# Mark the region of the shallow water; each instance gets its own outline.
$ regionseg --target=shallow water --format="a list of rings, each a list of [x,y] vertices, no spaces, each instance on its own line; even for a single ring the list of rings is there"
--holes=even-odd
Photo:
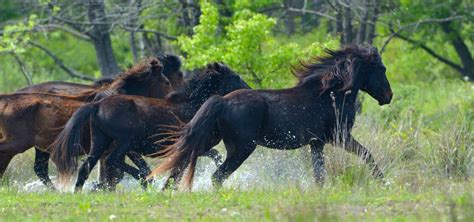
[[[254,188],[272,188],[282,186],[296,186],[300,188],[307,188],[313,184],[309,159],[309,153],[307,148],[291,151],[277,151],[259,147],[244,163],[236,172],[234,172],[224,184],[224,187],[243,190]],[[199,159],[193,185],[193,191],[212,191],[211,177],[216,168],[212,160],[205,157]],[[48,190],[35,176],[25,181],[10,180],[10,186],[20,191],[29,192],[42,192]],[[116,189],[127,191],[132,191],[141,190],[141,187],[137,181],[125,173],[125,176]],[[84,191],[91,191],[97,180],[97,170],[95,169],[84,186]],[[159,190],[163,185],[165,180],[164,176],[157,177],[151,188]],[[57,180],[56,176],[51,176],[52,181],[56,184]],[[73,191],[71,186],[67,191]],[[226,154],[222,150],[221,154]]]

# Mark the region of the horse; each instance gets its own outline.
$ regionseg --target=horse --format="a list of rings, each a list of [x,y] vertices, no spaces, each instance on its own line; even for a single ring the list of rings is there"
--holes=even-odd
[[[224,95],[235,90],[249,87],[239,76],[224,64],[215,63],[209,65],[203,74],[193,77],[189,82],[188,86],[179,91],[172,93],[164,100],[134,96],[122,95],[116,95],[105,98],[100,101],[88,104],[80,108],[69,121],[54,143],[55,148],[52,157],[58,169],[60,182],[68,182],[77,169],[77,161],[75,153],[79,151],[82,138],[82,128],[90,122],[91,148],[88,157],[79,169],[78,177],[75,187],[75,192],[80,191],[90,172],[97,162],[97,160],[107,152],[106,165],[107,176],[114,170],[122,170],[130,173],[136,179],[146,183],[145,178],[150,172],[141,172],[129,166],[123,162],[124,155],[131,151],[150,156],[160,150],[167,142],[154,143],[155,139],[164,138],[159,134],[170,127],[175,127],[190,120],[202,104],[213,95]],[[113,190],[117,182],[113,178],[109,178],[109,188]],[[211,150],[206,154],[202,153],[208,156],[215,157],[217,151]],[[107,150],[111,143],[116,143],[112,150]]]
[[[99,92],[104,90],[113,83],[114,79],[109,77],[105,77],[95,81],[91,85],[87,85],[76,83],[57,81],[53,81],[37,84],[23,88],[14,93],[43,93],[52,94],[69,95],[73,96],[89,92]],[[185,83],[181,69],[182,64],[180,59],[178,56],[170,54],[159,54],[155,57],[162,63],[163,69],[163,73],[168,79],[174,89],[178,89],[184,85]],[[50,187],[52,186],[48,173],[48,163],[50,156],[49,152],[44,152],[37,148],[35,148],[35,155],[34,170],[36,174],[44,184]],[[141,156],[133,153],[129,153],[128,156],[134,163],[142,168],[149,170],[148,166]],[[83,98],[85,102],[89,102],[89,100],[96,95]]]
[[[16,91],[15,93],[43,93],[52,94],[69,95],[73,96],[82,93],[93,90],[99,90],[107,87],[114,82],[114,78],[110,77],[104,77],[95,81],[90,85],[69,82],[59,81],[53,81],[41,83],[29,86]],[[178,56],[170,54],[159,54],[155,57],[162,63],[163,69],[163,74],[167,77],[174,89],[177,89],[181,87],[185,84],[182,71],[180,70],[182,65],[180,58]]]
[[[190,122],[176,132],[175,143],[163,149],[159,154],[169,158],[152,172],[153,176],[170,170],[170,177],[178,181],[183,177],[185,169],[190,167],[183,184],[190,189],[195,170],[197,157],[224,140],[227,156],[223,163],[212,175],[213,187],[220,188],[224,182],[252,153],[258,145],[273,149],[283,150],[296,149],[309,144],[313,168],[313,175],[317,183],[322,183],[325,177],[323,151],[325,143],[331,143],[341,146],[346,150],[359,156],[371,167],[373,176],[377,178],[383,178],[383,174],[375,162],[372,154],[350,134],[355,118],[355,103],[359,90],[367,93],[381,105],[390,104],[393,94],[385,73],[386,69],[376,48],[371,46],[349,45],[337,50],[326,49],[327,56],[317,57],[309,62],[301,62],[301,66],[293,68],[293,73],[298,79],[297,85],[291,88],[276,90],[239,90],[224,96],[214,96],[204,103]]]
[[[17,154],[25,151],[34,146],[43,153],[51,153],[50,145],[54,140],[55,136],[59,133],[61,128],[68,120],[73,113],[77,109],[86,102],[90,101],[94,98],[100,98],[112,94],[131,94],[162,98],[171,91],[171,86],[168,79],[162,73],[163,68],[158,59],[145,59],[140,63],[129,69],[114,80],[107,89],[86,90],[79,94],[73,96],[38,93],[19,93],[8,95],[0,95],[0,177],[3,175],[11,159]],[[44,155],[36,158],[35,171],[45,185],[52,188],[54,186],[48,176],[48,169],[47,165],[49,157]]]

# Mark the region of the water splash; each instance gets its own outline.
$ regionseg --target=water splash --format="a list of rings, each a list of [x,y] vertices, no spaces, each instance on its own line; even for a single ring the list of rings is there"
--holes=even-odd
[[[309,151],[306,147],[301,149],[288,151],[281,151],[258,147],[254,153],[248,158],[240,168],[229,177],[224,184],[225,188],[245,190],[255,188],[275,188],[281,186],[297,186],[301,188],[309,187],[314,183],[311,174]],[[211,159],[203,157],[199,159],[193,185],[193,191],[213,191],[211,177],[217,168]],[[32,179],[25,182],[15,181],[10,181],[10,186],[24,192],[43,192],[48,190],[39,179]],[[118,190],[128,190],[132,191],[141,189],[139,183],[131,177],[126,174],[118,186]],[[94,169],[89,179],[84,186],[84,192],[91,192],[97,180],[97,169]],[[162,176],[155,179],[155,183],[152,185],[152,189],[160,190],[164,183],[166,177]],[[225,154],[222,144],[218,146],[220,153]],[[56,176],[51,176],[53,183],[57,182]],[[72,192],[72,187],[66,191]]]

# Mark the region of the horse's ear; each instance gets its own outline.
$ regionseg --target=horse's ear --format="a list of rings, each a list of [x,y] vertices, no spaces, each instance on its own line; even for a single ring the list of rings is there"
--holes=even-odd
[[[223,74],[227,73],[228,69],[228,67],[223,63],[221,62],[218,62],[214,63],[214,64],[216,71],[218,71],[219,74]]]
[[[211,63],[207,64],[206,70],[207,68],[207,70],[211,70],[215,69],[215,68],[214,64],[209,64]]]
[[[163,70],[163,66],[160,61],[156,58],[152,58],[149,63],[151,67],[151,70],[153,74],[158,74],[162,72]]]
[[[218,62],[214,62],[213,64],[214,70],[218,71],[219,73],[220,71],[220,66]]]

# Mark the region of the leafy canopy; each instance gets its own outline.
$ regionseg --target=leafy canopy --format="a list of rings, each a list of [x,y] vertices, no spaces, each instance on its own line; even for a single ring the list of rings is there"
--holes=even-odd
[[[187,69],[203,68],[208,62],[215,61],[221,61],[228,64],[245,78],[254,87],[271,87],[276,88],[287,87],[292,78],[290,72],[291,64],[297,63],[299,59],[303,59],[312,56],[319,55],[324,47],[335,48],[338,44],[334,38],[328,37],[329,40],[323,44],[315,42],[309,46],[303,47],[295,43],[284,43],[277,40],[272,34],[272,30],[276,24],[276,20],[265,15],[253,11],[237,1],[234,14],[230,23],[222,28],[219,26],[220,16],[217,7],[209,1],[203,0],[200,2],[202,14],[200,17],[200,24],[193,29],[194,33],[191,37],[187,36],[180,36],[178,39],[178,46],[187,56],[184,63]]]

